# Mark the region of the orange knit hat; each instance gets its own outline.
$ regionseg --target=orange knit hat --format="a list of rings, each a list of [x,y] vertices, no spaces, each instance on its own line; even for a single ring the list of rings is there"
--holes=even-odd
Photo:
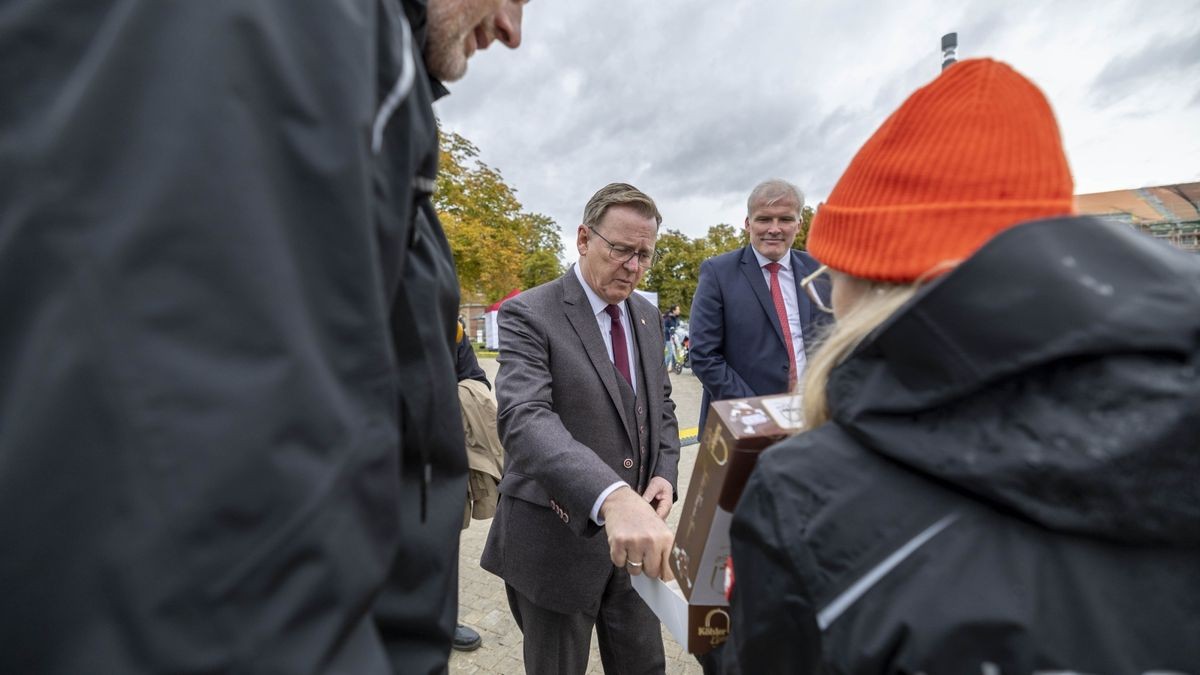
[[[1072,213],[1073,184],[1056,122],[1045,97],[1037,87],[1006,64],[987,59],[973,59],[953,64],[931,83],[915,92],[891,115],[859,151],[813,220],[808,240],[809,252],[824,264],[851,275],[881,281],[908,282],[937,273],[939,266],[968,257],[996,233],[1023,221]]]

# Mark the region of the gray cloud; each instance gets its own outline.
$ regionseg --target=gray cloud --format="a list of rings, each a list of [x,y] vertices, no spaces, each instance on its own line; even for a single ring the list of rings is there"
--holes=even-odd
[[[1009,61],[1044,86],[1067,128],[1085,143],[1075,152],[1084,158],[1097,141],[1122,133],[1105,114],[1078,118],[1079,82],[1101,82],[1113,92],[1139,94],[1163,77],[1119,62],[1144,62],[1155,48],[1149,36],[1167,34],[1200,4],[1180,0],[1153,14],[1131,0],[1096,5],[1079,0],[1025,6],[994,0],[967,0],[950,7],[932,0],[892,3],[873,0],[853,4],[742,0],[713,3],[676,0],[541,0],[527,6],[523,46],[515,53],[496,47],[473,58],[468,75],[436,109],[447,127],[468,137],[480,147],[484,161],[501,170],[527,208],[553,217],[571,241],[585,201],[599,186],[614,180],[629,180],[655,197],[672,227],[695,237],[717,222],[741,223],[746,192],[761,179],[778,176],[798,183],[814,202],[825,198],[857,149],[907,95],[939,74],[939,36],[950,29],[960,32],[960,57],[989,55]],[[1076,170],[1079,184],[1118,182],[1114,187],[1146,185],[1138,176],[1120,177],[1120,170],[1149,163],[1099,166],[1093,159]],[[1180,69],[1196,61],[1180,37],[1171,56]],[[1179,137],[1178,120],[1164,121],[1162,110],[1150,110],[1150,121]],[[1102,46],[1116,35],[1130,56],[1112,58],[1117,48]],[[1100,55],[1072,61],[1075,52]]]
[[[1200,29],[1187,34],[1157,37],[1136,51],[1112,58],[1091,83],[1091,101],[1097,106],[1106,106],[1137,94],[1140,88],[1148,82],[1175,81],[1186,93],[1195,92],[1200,93],[1197,80],[1200,75]]]

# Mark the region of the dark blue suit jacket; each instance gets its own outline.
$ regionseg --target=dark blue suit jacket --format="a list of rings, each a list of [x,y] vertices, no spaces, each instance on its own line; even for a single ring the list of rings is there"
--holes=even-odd
[[[710,401],[782,393],[786,391],[789,360],[769,288],[750,245],[712,258],[701,264],[698,286],[692,302],[689,328],[692,369],[704,388],[699,424],[702,435]],[[817,328],[832,318],[815,307],[799,284],[804,277],[816,271],[821,265],[807,253],[791,250],[791,255],[805,350],[809,352],[815,341]],[[829,288],[817,288],[823,299],[828,299]]]

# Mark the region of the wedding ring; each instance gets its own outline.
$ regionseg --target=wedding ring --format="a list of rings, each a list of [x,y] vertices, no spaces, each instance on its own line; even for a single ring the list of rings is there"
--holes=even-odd
[[[642,567],[643,563],[641,562],[627,561],[627,565],[629,566],[636,567]]]

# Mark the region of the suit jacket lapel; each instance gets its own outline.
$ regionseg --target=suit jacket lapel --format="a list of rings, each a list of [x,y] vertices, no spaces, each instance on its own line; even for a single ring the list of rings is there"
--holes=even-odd
[[[747,282],[753,291],[768,319],[768,323],[772,326],[781,345],[785,345],[783,334],[770,292],[756,257],[751,246],[747,246],[743,249],[740,268]]]
[[[658,438],[661,414],[663,384],[657,375],[664,366],[664,351],[658,347],[655,336],[662,333],[659,322],[661,321],[656,311],[648,312],[633,301],[632,295],[627,303],[639,353],[639,361],[642,374],[642,397],[646,403],[648,460],[647,479],[652,476],[657,460]],[[631,439],[635,448],[637,447],[636,432]]]
[[[595,316],[587,297],[573,270],[569,270],[562,279],[565,314],[583,344],[584,349],[618,412],[627,430],[629,425],[617,383],[617,372],[610,359]]]
[[[646,316],[630,298],[626,303],[630,313],[630,320],[635,336],[635,344],[638,350],[638,360],[644,376],[643,380],[650,380],[652,371],[650,369],[653,365],[654,359],[650,358],[656,350],[651,330],[653,321],[648,321]]]

